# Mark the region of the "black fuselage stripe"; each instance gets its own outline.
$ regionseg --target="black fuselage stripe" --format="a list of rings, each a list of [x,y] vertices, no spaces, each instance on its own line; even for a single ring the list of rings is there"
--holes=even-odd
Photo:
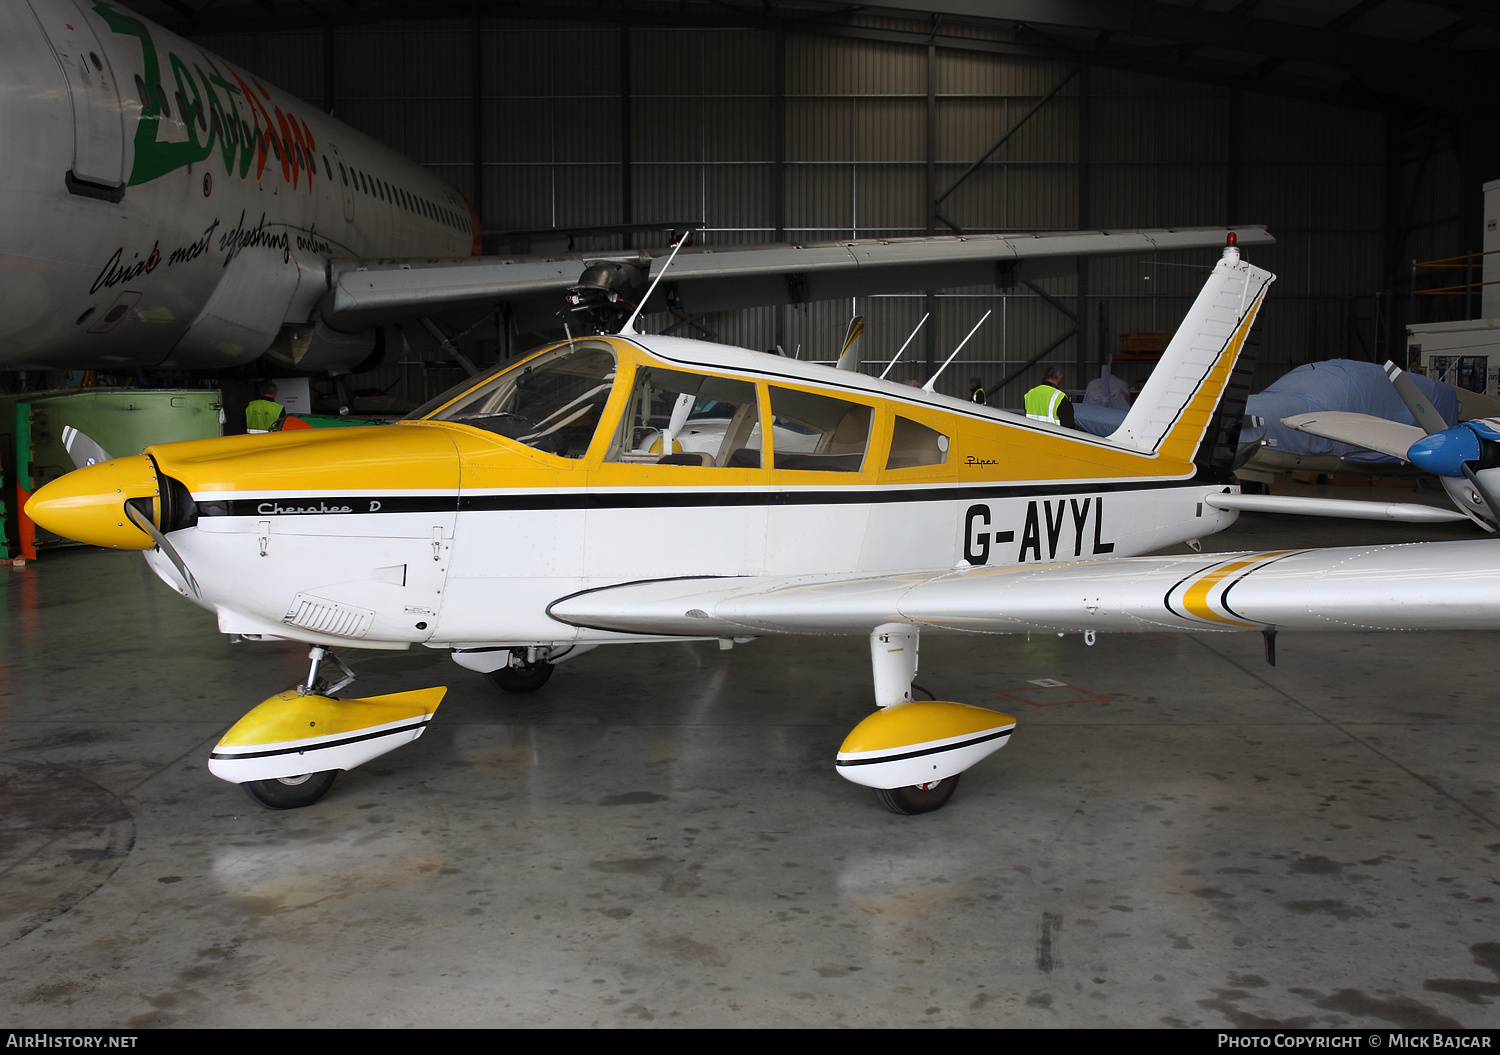
[[[274,749],[256,752],[230,753],[212,752],[210,759],[232,761],[311,752],[339,747],[422,728],[431,721],[431,714],[421,720],[396,728],[362,734],[316,744]]]
[[[1007,738],[1012,734],[1014,726],[1003,730],[957,743],[917,750],[905,753],[858,759],[837,759],[835,763],[836,767],[874,765],[960,750],[998,739]]]
[[[205,500],[197,504],[198,516],[272,517],[294,515],[347,515],[474,511],[721,507],[728,506],[845,505],[1016,499],[1155,490],[1201,485],[1190,480],[1148,481],[981,485],[919,490],[904,488],[869,490],[790,490],[778,491],[714,490],[629,492],[572,490],[557,492],[512,494],[467,494],[456,496],[414,497],[361,496],[333,499],[310,497]]]

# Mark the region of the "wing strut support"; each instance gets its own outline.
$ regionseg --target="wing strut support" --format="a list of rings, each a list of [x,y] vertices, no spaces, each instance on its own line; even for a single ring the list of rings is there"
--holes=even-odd
[[[478,369],[469,358],[462,353],[446,336],[429,316],[422,316],[420,320],[425,329],[447,354],[451,357],[472,377],[479,373]]]

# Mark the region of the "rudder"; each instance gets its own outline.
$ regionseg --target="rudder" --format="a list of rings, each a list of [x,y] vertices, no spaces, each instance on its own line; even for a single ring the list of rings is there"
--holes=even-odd
[[[1274,275],[1239,259],[1238,249],[1230,245],[1215,268],[1126,417],[1110,439],[1124,447],[1185,463],[1193,462],[1231,380],[1242,349]]]

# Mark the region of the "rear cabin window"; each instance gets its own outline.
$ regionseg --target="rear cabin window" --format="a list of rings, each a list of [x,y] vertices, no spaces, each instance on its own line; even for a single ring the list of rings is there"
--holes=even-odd
[[[775,469],[810,471],[860,472],[869,442],[873,411],[869,406],[824,395],[774,387],[770,389]]]
[[[667,464],[706,467],[760,468],[761,459],[758,403],[754,384],[741,380],[648,367],[638,369],[626,409],[607,460],[648,464]]]
[[[945,464],[949,447],[948,437],[927,426],[898,415],[895,419],[890,451],[886,466],[886,470]]]
[[[495,433],[549,454],[572,459],[582,458],[592,442],[615,379],[616,363],[613,351],[605,342],[578,342],[571,346],[565,345],[504,370],[430,415],[426,411],[452,396],[448,393],[410,415],[407,420],[422,419],[460,423]]]

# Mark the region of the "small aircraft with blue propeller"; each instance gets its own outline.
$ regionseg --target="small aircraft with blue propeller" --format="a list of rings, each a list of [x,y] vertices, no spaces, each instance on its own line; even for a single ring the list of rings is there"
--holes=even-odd
[[[1457,509],[1490,534],[1500,529],[1500,420],[1483,418],[1450,425],[1408,373],[1389,361],[1384,370],[1417,424],[1409,425],[1370,415],[1350,412],[1316,412],[1283,418],[1284,425],[1316,436],[1369,449],[1407,463],[1420,470],[1437,476]]]

